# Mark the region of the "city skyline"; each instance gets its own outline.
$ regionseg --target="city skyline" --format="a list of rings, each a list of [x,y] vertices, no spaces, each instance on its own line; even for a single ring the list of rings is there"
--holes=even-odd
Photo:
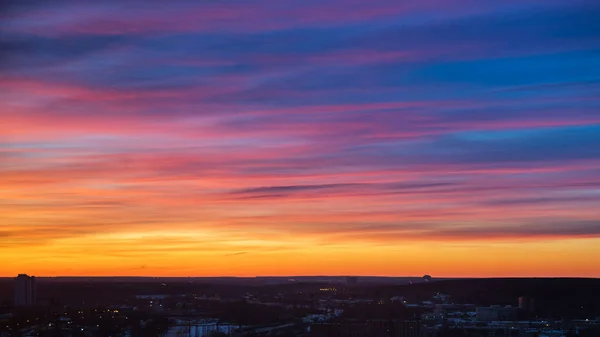
[[[20,273],[39,276],[289,276],[316,275],[474,277],[600,277],[600,271],[592,261],[600,259],[600,74],[600,4],[586,0],[456,1],[321,1],[284,2],[269,0],[254,5],[238,1],[203,2],[175,1],[167,8],[151,1],[86,3],[64,0],[55,3],[13,4],[1,10],[0,83],[0,276],[13,277]]]

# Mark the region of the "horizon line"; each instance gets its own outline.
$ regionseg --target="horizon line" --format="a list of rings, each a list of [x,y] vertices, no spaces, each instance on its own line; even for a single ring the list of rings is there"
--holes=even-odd
[[[340,278],[348,277],[367,278],[409,278],[422,279],[424,276],[391,276],[369,275],[286,275],[282,276],[268,275],[242,276],[229,276],[225,275],[217,276],[163,276],[139,275],[135,276],[123,275],[62,275],[57,276],[37,275],[24,273],[20,273],[12,276],[0,275],[0,278],[13,278],[21,274],[32,276],[39,278],[168,278],[174,279],[177,278],[232,278],[245,279],[268,278],[298,278],[317,277]],[[436,276],[438,277],[431,276],[432,280],[449,279],[532,279],[530,278],[539,279],[600,279],[600,277],[588,276]]]

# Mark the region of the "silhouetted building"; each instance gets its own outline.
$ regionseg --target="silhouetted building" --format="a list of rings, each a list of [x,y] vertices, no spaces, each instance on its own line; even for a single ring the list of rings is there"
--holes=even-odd
[[[31,277],[26,274],[19,274],[15,280],[14,293],[14,302],[15,306],[19,307],[28,306],[32,306],[36,304],[36,290],[35,277],[31,275]]]
[[[496,306],[486,307],[480,307],[476,308],[476,317],[478,321],[512,321],[518,319],[518,308],[513,307],[509,306],[504,307],[497,305]]]
[[[522,296],[518,298],[518,304],[519,308],[528,314],[533,314],[535,311],[535,302],[533,298],[529,296]]]

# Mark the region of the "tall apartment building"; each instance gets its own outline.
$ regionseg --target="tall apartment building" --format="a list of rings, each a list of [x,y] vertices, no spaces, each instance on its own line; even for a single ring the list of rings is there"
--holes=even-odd
[[[32,306],[36,304],[36,291],[35,276],[29,276],[26,274],[20,274],[15,278],[14,291],[14,302],[15,306],[19,307],[28,306]]]

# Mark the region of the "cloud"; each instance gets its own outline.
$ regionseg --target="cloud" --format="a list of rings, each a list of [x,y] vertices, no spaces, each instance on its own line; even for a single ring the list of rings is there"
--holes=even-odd
[[[487,201],[486,204],[493,205],[521,205],[552,204],[562,204],[571,203],[576,204],[595,203],[600,202],[600,197],[584,195],[585,196],[561,196],[539,197],[519,198],[515,198],[496,200]],[[590,187],[595,186],[599,187],[600,183],[595,184],[591,184]]]
[[[282,186],[277,186],[261,187],[246,189],[234,192],[235,193],[254,193],[277,192],[285,192],[289,193],[291,192],[306,191],[328,189],[337,188],[354,187],[358,186],[354,184],[324,184],[322,185],[304,185]]]
[[[235,253],[225,254],[225,256],[235,256],[244,255],[248,253],[249,252],[237,252]]]
[[[479,239],[492,238],[498,239],[519,238],[527,239],[540,238],[561,238],[596,237],[600,236],[600,223],[597,221],[568,221],[564,222],[559,222],[540,224],[540,223],[518,226],[487,227],[468,227],[462,228],[458,227],[439,231],[437,236],[441,237],[461,239],[468,239],[475,238]],[[437,235],[432,233],[434,237]]]
[[[22,1],[0,11],[2,46],[0,50],[0,176],[3,184],[0,200],[0,255],[15,259],[26,244],[31,258],[108,258],[114,268],[149,265],[148,270],[188,272],[194,268],[230,272],[215,261],[229,254],[252,253],[249,266],[272,264],[260,252],[295,253],[312,266],[325,260],[303,258],[326,247],[333,256],[339,247],[352,247],[358,252],[422,243],[497,242],[539,242],[597,237],[597,191],[600,178],[600,110],[597,5],[587,1],[456,1],[353,1],[321,1],[245,3],[240,1],[206,2],[182,1],[162,7],[148,1],[87,3],[63,0],[56,2]],[[421,262],[447,259],[436,251]],[[197,261],[193,268],[182,261]]]
[[[414,223],[380,226],[371,226],[351,227],[337,233],[341,238],[385,244],[415,240],[441,242],[453,242],[470,241],[489,242],[498,241],[502,242],[521,241],[556,240],[582,238],[592,238],[600,236],[600,224],[595,221],[580,221],[548,222],[544,223],[532,222],[523,224],[487,225],[474,226],[470,225],[464,225],[457,223],[449,224]]]

